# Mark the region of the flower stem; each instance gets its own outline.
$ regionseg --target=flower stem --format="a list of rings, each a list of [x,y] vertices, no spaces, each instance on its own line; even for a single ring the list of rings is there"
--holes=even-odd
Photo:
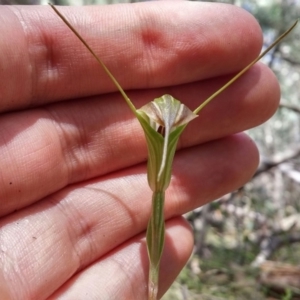
[[[159,270],[160,260],[162,255],[164,244],[165,227],[164,216],[164,206],[165,192],[159,191],[154,191],[152,198],[152,210],[150,219],[148,224],[147,233],[147,242],[148,252],[150,264],[149,270],[148,291],[148,300],[156,300],[158,292]]]

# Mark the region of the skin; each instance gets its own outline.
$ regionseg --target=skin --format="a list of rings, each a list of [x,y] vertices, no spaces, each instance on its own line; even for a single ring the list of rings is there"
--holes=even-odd
[[[146,299],[147,291],[148,261],[145,240],[145,231],[150,212],[151,194],[146,178],[147,150],[142,130],[124,101],[106,75],[93,58],[49,7],[28,7],[0,6],[0,71],[0,217],[0,299]],[[155,98],[167,93],[179,99],[192,109],[223,84],[258,55],[262,44],[261,30],[253,17],[239,8],[227,5],[186,2],[155,2],[131,5],[60,8],[116,77],[138,108]],[[279,88],[276,78],[266,66],[257,64],[232,86],[205,108],[188,126],[179,142],[179,149],[175,157],[171,184],[166,194],[165,215],[167,222],[166,245],[161,264],[160,296],[167,290],[190,256],[194,244],[191,229],[181,215],[221,196],[241,186],[251,178],[258,164],[258,153],[255,145],[246,135],[239,132],[258,125],[267,120],[275,111],[279,100]]]

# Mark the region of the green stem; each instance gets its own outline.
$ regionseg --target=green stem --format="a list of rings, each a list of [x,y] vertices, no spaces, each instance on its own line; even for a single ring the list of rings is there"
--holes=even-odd
[[[253,61],[242,70],[229,81],[223,86],[202,103],[198,108],[194,110],[194,113],[197,114],[212,100],[220,94],[232,84],[240,77],[246,72],[256,63],[267,53],[277,44],[285,37],[290,33],[297,24],[299,20],[296,20],[294,24],[285,32],[280,36],[264,51]]]
[[[150,264],[149,270],[148,291],[148,300],[157,300],[158,289],[159,273],[160,260],[162,255],[164,244],[165,227],[164,220],[164,206],[165,192],[159,191],[153,192],[152,201],[152,210],[150,219],[148,224],[147,233],[147,242],[148,252]]]
[[[70,29],[84,45],[94,57],[102,67],[106,73],[110,78],[117,88],[127,103],[130,108],[136,116],[136,109],[135,107],[124,91],[119,83],[112,74],[106,66],[93,50],[81,36],[73,27],[69,22],[57,9],[52,3],[48,3],[56,13]]]

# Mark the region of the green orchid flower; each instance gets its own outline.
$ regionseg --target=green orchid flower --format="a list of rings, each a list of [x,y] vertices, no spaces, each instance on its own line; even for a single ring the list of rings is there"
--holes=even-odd
[[[115,78],[101,60],[61,13],[51,4],[50,5],[56,13],[81,41],[103,68],[107,74],[112,80],[132,111],[139,121],[143,129],[147,143],[148,153],[148,162],[147,171],[148,183],[153,193],[151,214],[148,225],[146,237],[149,260],[149,265],[148,300],[157,300],[160,262],[163,251],[165,235],[164,204],[165,196],[165,192],[170,183],[172,164],[176,149],[177,144],[180,136],[189,122],[198,117],[198,113],[213,99],[221,93],[247,71],[271,49],[285,37],[296,26],[297,21],[259,56],[235,76],[226,84],[206,100],[193,111],[192,111],[178,100],[169,95],[164,95],[145,105],[137,110]]]

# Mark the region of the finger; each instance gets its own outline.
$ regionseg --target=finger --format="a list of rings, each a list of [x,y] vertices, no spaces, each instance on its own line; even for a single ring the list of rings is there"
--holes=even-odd
[[[122,5],[90,7],[63,7],[59,8],[95,51],[102,58],[124,89],[152,88],[168,85],[180,84],[238,71],[257,56],[261,47],[262,39],[261,31],[255,19],[247,12],[235,6],[185,2],[158,2],[154,3],[140,3],[132,5]],[[56,101],[115,91],[117,89],[88,51],[53,11],[50,7],[37,6],[34,10],[30,7],[20,7],[0,7],[4,20],[0,25],[1,39],[1,65],[5,66],[0,78],[0,89],[2,94],[0,111],[43,104]]]
[[[2,219],[0,226],[0,242],[2,249],[10,249],[0,252],[1,270],[6,281],[8,287],[15,299],[42,299],[51,294],[74,275],[129,239],[145,230],[149,216],[151,204],[151,193],[146,180],[146,167],[144,164],[109,175],[102,179],[70,186],[38,203]],[[181,150],[175,160],[171,185],[166,194],[165,213],[166,219],[180,215],[207,202],[217,198],[241,186],[251,177],[255,170],[258,162],[258,154],[255,146],[249,138],[243,135],[236,135],[199,146]]]
[[[49,299],[98,299],[147,299],[148,268],[149,270],[145,237],[139,235],[119,247],[99,261],[96,262],[69,280],[56,292],[52,295]],[[179,273],[186,263],[190,256],[193,248],[193,236],[190,227],[183,218],[175,218],[166,223],[166,237],[164,250],[161,262],[160,273],[160,295],[164,294],[174,281]]]
[[[109,95],[106,103],[98,98],[91,98],[84,101],[75,101],[51,105],[41,109],[4,115],[0,120],[0,135],[3,140],[0,159],[1,165],[0,214],[5,214],[30,204],[60,189],[69,184],[85,180],[137,164],[146,160],[147,153],[144,135],[139,125],[123,101],[116,95]],[[265,66],[257,66],[250,71],[234,85],[202,111],[197,119],[189,124],[185,133],[179,143],[182,148],[218,138],[241,131],[260,124],[274,112],[278,103],[279,95],[278,85],[274,76]],[[222,78],[218,80],[208,81],[175,87],[163,92],[171,92],[176,98],[181,99],[190,107],[194,108],[227,79]],[[140,107],[146,101],[161,94],[162,90],[147,92],[138,91],[131,93]]]

